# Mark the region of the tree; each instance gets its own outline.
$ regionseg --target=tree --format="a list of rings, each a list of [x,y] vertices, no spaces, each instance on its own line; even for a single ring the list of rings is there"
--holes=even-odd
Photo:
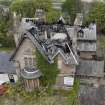
[[[9,10],[9,6],[11,2],[10,0],[9,1],[5,0],[1,0],[0,3],[0,5],[2,5],[0,9],[1,9],[0,14],[0,45],[2,45],[2,47],[9,47],[7,48],[11,47],[10,48],[14,47],[15,43],[14,45],[14,42],[12,34],[9,34],[9,31],[12,26],[12,21],[11,12]]]
[[[87,23],[88,21],[88,23],[95,20],[97,24],[99,32],[105,33],[105,3],[103,2],[104,3],[98,2],[96,2],[91,10],[90,9],[89,15],[86,20]]]
[[[45,15],[47,15],[46,18],[48,19],[46,19],[48,23],[52,23],[57,21],[58,20],[61,13],[59,11],[55,10],[51,10]]]
[[[70,15],[71,23],[73,23],[76,15],[76,2],[77,4],[76,0],[66,0],[62,6],[62,10]]]
[[[43,9],[45,11],[47,19],[47,22],[51,22],[50,23],[57,20],[60,14],[61,13],[57,11],[52,8],[52,4],[51,0],[14,0],[11,5],[11,10],[16,12],[17,14],[21,14],[22,17],[34,17],[36,9]]]
[[[12,25],[11,21],[12,22],[10,19],[10,17],[1,17],[0,20],[0,43],[2,46],[3,47],[10,47],[10,48],[14,47],[15,44],[14,43],[13,37],[11,34],[10,36],[8,32],[9,30],[9,29]],[[8,34],[8,35],[7,36],[7,34]]]
[[[12,1],[13,0],[0,0],[0,3],[1,5],[10,6],[10,5]]]
[[[16,12],[18,15],[18,13],[22,15],[24,17],[34,17],[35,13],[35,10],[40,8],[43,9],[48,12],[51,8],[52,6],[51,1],[49,0],[14,0],[11,5],[11,10]]]

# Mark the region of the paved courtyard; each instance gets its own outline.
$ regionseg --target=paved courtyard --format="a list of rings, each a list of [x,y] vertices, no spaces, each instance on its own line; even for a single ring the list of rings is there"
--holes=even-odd
[[[15,67],[14,67],[12,62],[9,61],[9,59],[11,55],[11,54],[4,52],[0,52],[0,73],[11,73],[11,72],[15,73]]]

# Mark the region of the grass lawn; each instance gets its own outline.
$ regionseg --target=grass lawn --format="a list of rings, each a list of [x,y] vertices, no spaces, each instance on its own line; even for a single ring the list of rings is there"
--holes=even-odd
[[[29,93],[22,89],[18,86],[16,87],[10,87],[9,91],[3,96],[0,97],[0,105],[69,105],[67,99],[68,101],[68,97],[66,97],[59,95],[57,96],[49,94],[44,90],[46,89],[40,89],[39,91],[35,91],[31,93]]]
[[[15,86],[10,86],[9,89],[5,95],[0,97],[0,105],[80,105],[78,100],[77,97],[78,91],[77,93],[79,86],[79,80],[77,79],[76,78],[73,89],[68,91],[61,90],[57,90],[61,93],[57,95],[55,95],[52,93],[45,92],[48,91],[48,90],[44,88],[40,88],[40,89],[35,91],[31,93],[26,92],[24,89],[25,88],[20,87],[23,85],[16,84]],[[53,92],[55,92],[54,89]]]

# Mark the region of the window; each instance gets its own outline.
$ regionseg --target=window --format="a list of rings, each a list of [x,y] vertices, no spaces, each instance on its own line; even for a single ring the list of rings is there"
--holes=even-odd
[[[74,77],[69,77],[71,76],[67,77],[64,77],[64,85],[69,86],[73,86],[74,82]]]
[[[24,59],[25,67],[30,67],[28,68],[33,67],[37,64],[35,64],[35,59],[30,57],[25,57]]]
[[[36,61],[34,57],[33,60],[33,66],[36,66]]]
[[[26,57],[24,58],[25,66],[26,67],[28,67],[28,58]]]
[[[32,67],[33,65],[33,63],[32,58],[29,58],[29,66]]]
[[[84,36],[84,31],[83,30],[79,30],[77,34],[78,37],[83,38]]]

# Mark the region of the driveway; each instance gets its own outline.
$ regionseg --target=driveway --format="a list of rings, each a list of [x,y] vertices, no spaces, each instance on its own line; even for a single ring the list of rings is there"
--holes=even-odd
[[[0,73],[15,73],[15,68],[12,62],[9,61],[9,59],[11,55],[11,54],[4,52],[0,52]]]
[[[4,52],[0,52],[0,82],[5,82],[9,81],[8,74],[14,74],[15,81],[16,79],[17,81],[16,71],[15,73],[16,69],[13,64],[13,63],[9,61],[9,59],[11,55],[10,53]]]

